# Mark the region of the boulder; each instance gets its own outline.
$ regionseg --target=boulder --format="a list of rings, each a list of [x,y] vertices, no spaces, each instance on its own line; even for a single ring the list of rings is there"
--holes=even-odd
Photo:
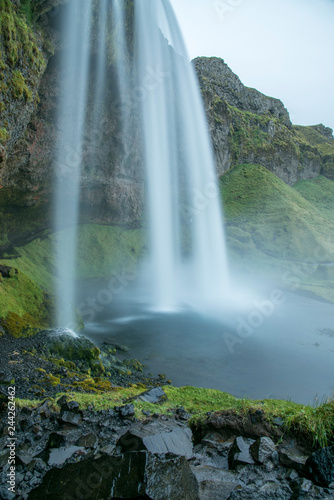
[[[263,464],[269,460],[276,449],[275,443],[271,439],[267,437],[262,437],[258,439],[251,445],[250,449],[252,456],[256,462]]]
[[[305,466],[306,473],[311,477],[312,481],[321,486],[327,487],[334,482],[334,445],[329,447],[323,448],[313,453],[307,460]]]
[[[167,400],[167,396],[161,387],[156,387],[142,394],[139,399],[146,402],[154,404],[157,404]]]
[[[146,450],[154,454],[174,453],[174,455],[183,456],[188,459],[192,457],[193,453],[192,432],[188,427],[171,422],[162,423],[156,421],[152,421],[145,425],[141,424],[136,424],[119,439],[117,443],[122,449],[122,451],[133,451]]]
[[[219,468],[203,465],[198,466],[193,466],[192,470],[199,484],[199,494],[200,500],[226,500],[229,498],[232,491],[241,486],[241,484],[234,472],[218,469]]]
[[[305,464],[308,457],[302,453],[296,448],[292,447],[288,448],[281,448],[279,451],[279,458],[281,463],[287,467],[291,468],[301,473],[305,470]]]
[[[242,437],[237,437],[234,442],[229,452],[228,458],[228,462],[231,469],[234,469],[238,465],[251,465],[255,464],[255,463],[250,453],[250,447],[254,442],[253,440],[245,439]]]
[[[105,455],[97,459],[88,459],[66,465],[61,468],[53,468],[45,475],[41,484],[30,493],[29,500],[49,500],[61,498],[67,500],[87,499],[92,500],[107,500],[117,498],[136,498],[146,495],[153,500],[198,500],[198,484],[185,457],[169,455],[153,455],[147,452],[140,451],[112,457]]]

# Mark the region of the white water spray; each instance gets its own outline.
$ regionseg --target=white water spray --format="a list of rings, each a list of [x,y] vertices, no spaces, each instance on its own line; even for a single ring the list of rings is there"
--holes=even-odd
[[[222,306],[226,300],[229,288],[229,280],[219,191],[215,178],[215,170],[211,146],[197,80],[193,68],[189,63],[181,33],[169,0],[135,0],[138,49],[138,67],[139,83],[146,83],[147,92],[142,100],[142,109],[145,150],[145,163],[147,175],[148,209],[150,252],[148,270],[152,294],[150,300],[156,309],[174,309],[185,304],[201,311]],[[174,49],[168,44],[162,33],[166,36]]]
[[[75,277],[77,246],[77,226],[79,222],[79,206],[85,127],[88,122],[91,133],[96,135],[95,148],[99,147],[101,119],[105,108],[104,97],[108,83],[107,72],[108,15],[112,12],[119,93],[123,102],[122,119],[124,137],[129,140],[133,109],[140,107],[146,176],[148,235],[149,256],[145,266],[145,280],[149,291],[144,300],[157,310],[176,310],[185,306],[204,312],[224,306],[229,290],[229,284],[222,215],[213,159],[203,106],[194,69],[189,63],[181,33],[169,0],[134,0],[135,24],[134,54],[129,52],[127,27],[128,5],[124,0],[101,0],[98,6],[96,47],[97,55],[93,76],[90,65],[92,50],[93,0],[72,0],[66,7],[65,39],[68,45],[63,55],[58,124],[58,151],[56,165],[57,181],[55,203],[55,227],[58,232],[56,242],[57,267],[59,280],[57,290],[59,315],[57,324],[75,328]]]
[[[77,246],[77,226],[79,218],[80,179],[83,151],[83,141],[87,98],[90,45],[90,35],[92,16],[92,0],[72,0],[66,8],[64,34],[67,46],[63,53],[61,69],[62,79],[60,85],[60,99],[58,111],[58,135],[57,154],[55,168],[56,179],[55,212],[55,228],[58,233],[56,239],[56,263],[58,278],[56,288],[58,317],[57,324],[74,329],[76,324],[74,312]]]

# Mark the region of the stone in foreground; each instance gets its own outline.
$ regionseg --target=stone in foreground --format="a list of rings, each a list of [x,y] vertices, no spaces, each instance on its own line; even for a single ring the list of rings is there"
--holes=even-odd
[[[116,498],[136,498],[146,495],[153,500],[198,500],[198,484],[185,457],[170,455],[153,455],[147,452],[138,451],[114,457],[103,456],[98,459],[87,459],[76,463],[68,464],[61,468],[51,469],[45,476],[41,485],[30,493],[29,500],[51,500],[55,499],[72,500],[82,499],[97,500],[110,500]]]
[[[321,449],[315,452],[308,458],[306,462],[305,467],[307,474],[311,476],[313,481],[320,486],[327,487],[334,482],[334,445],[326,448]]]
[[[230,450],[228,457],[228,462],[231,469],[234,469],[238,465],[251,465],[256,464],[250,454],[250,445],[254,444],[247,441],[242,437],[237,437],[234,442]]]
[[[140,424],[135,425],[120,438],[117,444],[121,447],[123,452],[130,451],[135,451],[146,450],[154,454],[160,454],[173,453],[174,455],[183,456],[188,459],[193,456],[192,431],[187,427],[173,422],[167,422],[163,424],[159,422],[153,421],[145,425]]]

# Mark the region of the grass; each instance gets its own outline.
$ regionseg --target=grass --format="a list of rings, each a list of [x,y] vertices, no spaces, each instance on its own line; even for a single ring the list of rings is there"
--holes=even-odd
[[[264,167],[258,165],[245,164],[234,167],[221,178],[221,188],[225,212],[227,245],[231,265],[236,271],[256,276],[256,280],[263,278],[271,280],[288,289],[303,291],[330,301],[334,303],[334,269],[319,264],[334,261],[334,209],[333,204],[334,182],[322,176],[312,180],[299,182],[293,187],[287,185]],[[296,277],[296,266],[303,272],[302,277]],[[298,287],[292,286],[291,277],[296,285],[296,278],[298,282]],[[314,266],[307,266],[307,262],[314,262]]]
[[[17,271],[14,275],[8,278],[2,278],[0,282],[0,318],[6,319],[4,325],[15,336],[19,336],[28,329],[32,334],[31,329],[36,327],[40,328],[47,327],[50,323],[50,312],[51,304],[49,298],[39,286],[21,271]]]
[[[334,156],[334,140],[328,139],[319,132],[315,127],[311,126],[302,126],[294,125],[293,130],[299,142],[304,145],[316,147],[322,155],[327,156]]]
[[[18,274],[13,278],[4,278],[0,283],[0,318],[6,318],[9,313],[14,313],[23,319],[24,313],[41,318],[36,312],[45,311],[46,306],[45,301],[45,291],[52,294],[57,280],[57,273],[54,259],[55,245],[59,237],[64,237],[64,233],[69,233],[73,229],[68,229],[41,239],[37,239],[21,248],[16,249],[18,257],[7,259],[0,259],[0,264],[9,266],[19,270]],[[104,278],[126,271],[132,273],[136,271],[138,262],[145,252],[143,234],[141,230],[127,230],[114,226],[88,225],[80,225],[78,229],[78,256],[76,272],[77,279]],[[43,320],[43,326],[47,326]]]
[[[188,412],[192,414],[190,425],[195,427],[200,425],[206,418],[208,412],[219,411],[227,411],[246,416],[250,410],[262,409],[268,421],[272,421],[276,417],[281,417],[284,421],[284,428],[286,432],[293,430],[307,436],[317,446],[324,447],[334,442],[334,402],[330,401],[314,407],[281,400],[263,400],[255,401],[247,399],[239,399],[229,394],[217,390],[191,387],[189,386],[178,388],[171,386],[162,387],[169,399],[161,404],[152,404],[136,399],[132,401],[135,407],[136,417],[143,419],[142,410],[148,410],[154,413],[171,414],[171,409],[182,406]],[[112,408],[116,405],[122,404],[142,392],[142,388],[133,386],[128,388],[114,388],[109,392],[95,395],[79,393],[65,394],[79,402],[82,409],[86,409],[92,403],[95,410],[102,410]],[[33,407],[39,405],[40,401],[20,400],[16,402],[19,407],[29,406]],[[61,394],[52,399],[55,410],[57,408],[56,402]]]
[[[298,190],[287,185],[273,174],[263,167],[258,165],[245,164],[236,166],[221,178],[221,187],[226,218],[228,223],[239,228],[242,232],[242,239],[247,242],[247,247],[252,251],[251,244],[259,251],[271,257],[289,260],[301,260],[312,257],[315,249],[319,247],[329,255],[334,256],[334,222],[329,214],[324,211],[317,203],[304,197]],[[327,186],[329,194],[333,189],[334,183],[327,179],[321,181]]]

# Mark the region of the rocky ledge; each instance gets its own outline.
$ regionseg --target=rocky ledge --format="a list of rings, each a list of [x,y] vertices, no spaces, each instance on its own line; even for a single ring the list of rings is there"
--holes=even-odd
[[[61,331],[53,330],[40,332],[32,337],[22,338],[15,338],[8,334],[3,332],[0,341],[1,352],[0,369],[0,398],[4,399],[7,392],[5,388],[13,379],[16,384],[16,397],[23,399],[39,399],[54,396],[59,393],[75,392],[93,394],[98,394],[111,391],[118,386],[126,387],[130,384],[136,384],[143,388],[156,386],[166,382],[162,377],[154,378],[145,373],[143,365],[139,361],[125,357],[126,347],[110,341],[98,348],[89,340],[83,336],[73,337]]]
[[[260,411],[246,419],[221,412],[209,414],[199,431],[183,408],[171,408],[168,416],[146,413],[141,420],[135,418],[135,411],[131,402],[108,410],[95,411],[92,404],[82,411],[78,403],[63,396],[55,404],[47,400],[35,408],[23,407],[17,412],[15,451],[9,446],[6,422],[2,423],[0,445],[1,482],[0,495],[1,499],[84,499],[143,498],[155,500],[218,500],[255,499],[261,500],[298,499],[334,499],[334,446],[311,453],[294,437],[284,438],[278,421],[271,438],[267,436],[269,428]],[[15,494],[8,490],[10,454],[16,454]],[[146,392],[139,396],[151,401],[160,401],[164,396],[161,388]]]

